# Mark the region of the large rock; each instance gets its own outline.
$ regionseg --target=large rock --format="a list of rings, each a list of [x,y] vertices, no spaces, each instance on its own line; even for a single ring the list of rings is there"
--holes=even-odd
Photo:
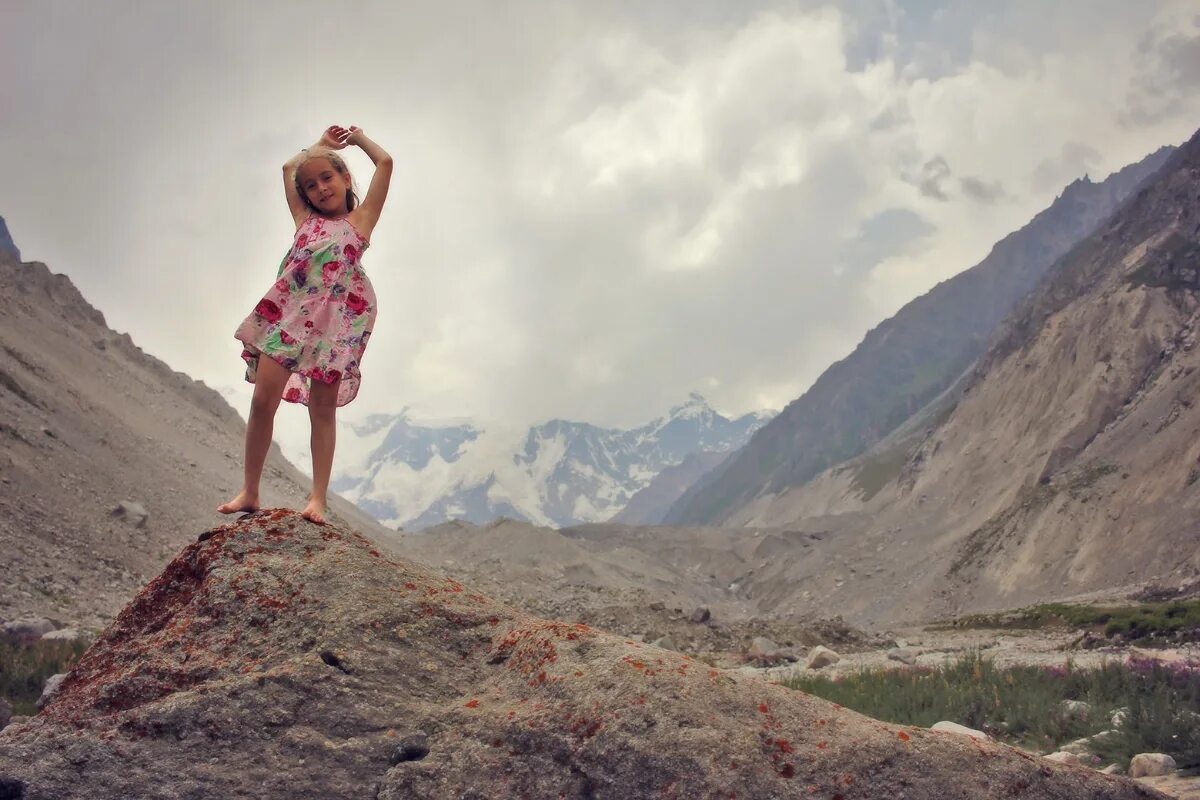
[[[757,636],[752,639],[751,645],[749,651],[749,656],[759,659],[768,660],[776,658],[779,654],[780,647],[771,640],[765,637]]]
[[[1134,756],[1131,761],[1129,773],[1131,777],[1154,777],[1167,775],[1173,773],[1176,768],[1176,761],[1169,755],[1158,753],[1142,753]]]
[[[52,701],[58,693],[67,674],[63,673],[51,675],[46,681],[43,686],[43,690],[36,703],[37,709],[42,709]]]
[[[950,721],[940,721],[931,726],[930,730],[941,733],[948,733],[956,735],[965,736],[980,741],[989,741],[991,737],[982,731],[975,729]]]
[[[1053,765],[1010,747],[884,724],[799,692],[709,667],[686,656],[639,645],[586,626],[538,619],[507,607],[414,563],[392,560],[359,534],[280,511],[225,525],[188,547],[143,589],[77,663],[52,703],[36,717],[0,731],[0,787],[23,800],[95,800],[223,797],[352,799],[449,798],[846,798],[1085,800],[1162,797],[1131,782]]]
[[[916,664],[919,656],[923,651],[916,648],[906,647],[896,647],[887,651],[886,657],[890,660],[897,661],[910,666]]]
[[[38,641],[44,635],[55,630],[56,624],[47,618],[28,617],[15,620],[5,623],[0,628],[0,641],[10,644],[25,645]]]
[[[836,663],[840,660],[840,655],[831,649],[818,645],[809,652],[808,659],[806,665],[808,669],[821,669]]]

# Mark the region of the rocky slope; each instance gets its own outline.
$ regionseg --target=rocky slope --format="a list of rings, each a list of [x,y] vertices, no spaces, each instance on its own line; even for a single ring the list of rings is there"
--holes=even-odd
[[[53,274],[43,263],[20,263],[0,253],[0,294],[4,299],[4,313],[0,315],[0,551],[3,563],[0,620],[29,615],[88,625],[107,623],[149,577],[157,573],[183,542],[184,531],[202,527],[220,517],[213,511],[240,483],[244,422],[216,392],[143,352],[128,338],[109,329],[102,314],[86,302],[66,276]],[[265,502],[302,503],[310,483],[273,449],[264,475]],[[382,540],[396,537],[343,500],[333,500],[334,514]],[[112,513],[128,500],[127,513]]]
[[[363,453],[359,459],[342,459],[332,486],[385,523],[416,531],[458,518],[481,525],[504,516],[541,525],[565,526],[604,520],[622,509],[661,472],[696,454],[724,454],[741,446],[773,416],[773,412],[750,413],[732,420],[714,411],[700,395],[693,393],[686,402],[644,425],[630,430],[603,428],[587,423],[557,419],[524,429],[482,426],[471,423],[419,424],[404,414],[378,415],[350,428],[340,439],[345,448]]]
[[[783,524],[819,511],[833,512],[831,545],[816,557],[785,557],[755,578],[763,606],[790,604],[807,592],[846,609],[851,618],[901,614],[924,615],[1028,604],[1041,599],[1144,581],[1181,584],[1200,574],[1200,553],[1195,546],[1200,517],[1200,355],[1195,345],[1200,308],[1200,135],[1191,140],[1117,213],[1064,257],[1005,325],[954,403],[922,432],[828,472],[803,487],[758,499],[733,520],[750,525]]]
[[[445,798],[842,797],[927,799],[1018,797],[1034,800],[1161,798],[1131,782],[1045,761],[1010,748],[961,736],[886,725],[801,693],[705,666],[685,656],[632,642],[590,628],[531,617],[411,563],[391,560],[350,529],[307,524],[293,512],[263,514],[207,532],[181,552],[126,608],[79,662],[39,717],[0,730],[0,794],[25,800],[212,797]]]
[[[658,474],[643,488],[633,495],[622,509],[609,520],[614,523],[638,525],[655,525],[660,523],[684,492],[731,455],[731,452],[701,452],[691,454],[678,464],[667,467]]]
[[[868,333],[851,355],[827,369],[811,388],[754,436],[746,447],[688,490],[662,520],[672,524],[722,524],[757,497],[776,494],[805,483],[825,469],[862,454],[955,383],[982,353],[996,328],[1053,263],[1108,216],[1168,157],[1172,148],[1165,148],[1096,184],[1084,178],[1068,186],[1049,208],[1037,215],[1028,225],[999,242],[981,263],[940,284]]]

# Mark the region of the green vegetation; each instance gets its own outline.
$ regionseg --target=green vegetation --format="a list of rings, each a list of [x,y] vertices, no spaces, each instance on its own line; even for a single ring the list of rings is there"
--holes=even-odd
[[[1200,600],[1191,599],[1123,606],[1096,606],[1049,603],[1003,613],[970,615],[938,627],[1017,629],[1037,629],[1049,627],[1064,627],[1097,633],[1109,638],[1146,643],[1175,643],[1200,640]]]
[[[1114,732],[1098,738],[1093,763],[1117,763],[1126,768],[1131,757],[1139,752],[1163,752],[1172,755],[1182,769],[1200,765],[1200,664],[1168,664],[1148,659],[1132,659],[1085,670],[1066,665],[1059,667],[1025,666],[1002,668],[976,652],[938,668],[875,669],[840,678],[803,674],[784,681],[785,686],[810,693],[886,722],[927,727],[943,719],[984,731],[1007,743],[1047,753],[1068,742],[1114,728],[1110,717],[1120,708],[1124,719]],[[1085,701],[1089,707],[1087,713],[1070,713],[1063,704],[1069,700]]]
[[[898,447],[870,459],[864,460],[858,467],[853,479],[853,487],[861,492],[863,502],[868,501],[892,480],[899,476],[910,455],[910,450],[906,447]]]
[[[54,674],[67,672],[85,651],[87,644],[76,641],[39,641],[29,645],[11,645],[0,642],[0,696],[9,702],[15,714],[32,715],[36,713],[36,701],[40,696],[46,680]]]

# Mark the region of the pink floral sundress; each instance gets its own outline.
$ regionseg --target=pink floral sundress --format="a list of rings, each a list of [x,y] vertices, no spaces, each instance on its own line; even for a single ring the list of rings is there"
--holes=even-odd
[[[246,362],[246,380],[254,384],[260,356],[266,355],[292,372],[282,394],[285,401],[309,405],[311,380],[338,385],[337,406],[347,405],[357,395],[361,378],[360,365],[376,319],[376,295],[361,265],[361,253],[370,245],[345,217],[334,219],[312,213],[297,229],[293,245],[280,263],[276,282],[236,330],[234,337],[243,343],[242,359]]]

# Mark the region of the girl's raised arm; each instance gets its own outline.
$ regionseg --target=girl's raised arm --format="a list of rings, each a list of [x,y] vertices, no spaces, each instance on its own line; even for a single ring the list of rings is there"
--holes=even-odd
[[[349,135],[345,143],[359,146],[371,159],[375,165],[375,170],[366,196],[356,212],[363,235],[368,239],[379,218],[389,188],[393,166],[392,157],[376,143],[369,139],[361,129],[351,126]]]
[[[297,228],[312,211],[298,193],[295,184],[295,173],[299,164],[307,155],[306,151],[302,150],[286,162],[283,166],[283,180],[286,198]],[[319,140],[310,147],[317,148],[342,149],[346,146],[349,132],[335,125],[326,129]]]

